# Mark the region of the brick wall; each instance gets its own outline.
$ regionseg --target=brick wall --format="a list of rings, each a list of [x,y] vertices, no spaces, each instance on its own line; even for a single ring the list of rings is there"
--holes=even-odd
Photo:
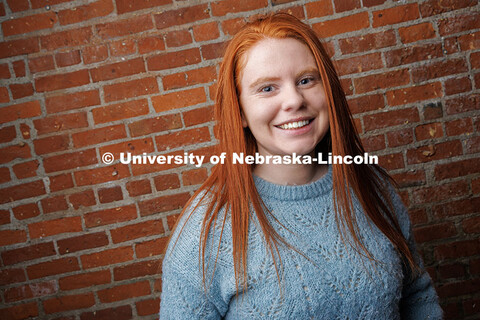
[[[439,294],[448,319],[479,319],[480,299],[480,114],[480,17],[478,0],[435,0],[413,1],[372,0],[254,0],[192,1],[170,0],[1,0],[0,5],[1,38],[0,47],[0,277],[0,319],[154,319],[158,311],[161,283],[159,274],[166,238],[180,209],[209,172],[211,164],[200,167],[176,165],[125,165],[118,162],[119,152],[180,154],[188,151],[209,156],[215,143],[211,111],[218,65],[224,44],[249,17],[272,11],[287,11],[306,20],[326,41],[347,92],[355,120],[367,150],[380,156],[381,163],[397,179],[414,224],[416,237]],[[111,151],[117,159],[112,165],[102,165],[101,154]]]

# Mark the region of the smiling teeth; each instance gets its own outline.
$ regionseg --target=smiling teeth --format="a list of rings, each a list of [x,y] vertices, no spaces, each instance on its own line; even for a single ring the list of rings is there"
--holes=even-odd
[[[293,122],[284,124],[279,126],[282,129],[295,129],[300,128],[309,124],[310,122],[309,120],[305,120],[303,121]]]

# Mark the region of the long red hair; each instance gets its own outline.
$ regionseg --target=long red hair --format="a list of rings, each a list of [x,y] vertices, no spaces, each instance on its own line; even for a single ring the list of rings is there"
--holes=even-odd
[[[219,248],[227,216],[231,219],[232,249],[236,283],[237,287],[247,279],[247,268],[246,264],[248,229],[252,214],[256,214],[270,253],[275,257],[280,258],[278,244],[289,246],[279,235],[269,222],[268,217],[271,213],[265,208],[255,186],[252,174],[252,166],[247,164],[233,164],[229,155],[236,153],[253,154],[257,151],[255,139],[248,128],[243,129],[239,96],[239,80],[245,61],[245,54],[257,42],[266,38],[294,38],[308,46],[314,57],[323,82],[329,109],[329,131],[317,147],[315,151],[325,153],[330,152],[334,155],[364,155],[364,150],[354,126],[345,95],[333,65],[317,36],[311,28],[291,15],[280,13],[261,18],[243,27],[228,44],[220,67],[215,105],[215,116],[217,123],[218,152],[226,152],[227,156],[224,164],[213,166],[211,174],[188,202],[181,215],[192,213],[195,209],[190,208],[192,201],[201,194],[209,200],[202,225],[202,231],[199,241],[199,254],[205,284],[205,258],[207,238],[211,229],[220,222],[221,226]],[[392,178],[378,165],[352,165],[338,164],[333,166],[333,200],[336,221],[344,242],[347,231],[354,241],[347,240],[355,250],[373,259],[358,236],[359,232],[352,204],[352,191],[359,200],[367,216],[392,243],[406,264],[414,271],[417,267],[395,216],[388,190],[382,182],[386,180],[396,186]],[[217,222],[220,210],[225,210],[222,220]],[[250,212],[250,205],[255,210]]]

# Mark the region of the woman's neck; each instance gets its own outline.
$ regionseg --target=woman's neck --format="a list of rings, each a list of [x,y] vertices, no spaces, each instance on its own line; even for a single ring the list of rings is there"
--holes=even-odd
[[[328,165],[302,164],[259,164],[253,169],[253,173],[259,177],[274,184],[285,185],[301,185],[313,182],[319,179],[328,172]]]

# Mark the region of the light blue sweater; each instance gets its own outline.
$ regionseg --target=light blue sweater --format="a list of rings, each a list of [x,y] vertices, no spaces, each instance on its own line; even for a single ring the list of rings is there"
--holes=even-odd
[[[280,222],[293,233],[287,231],[271,220],[279,234],[290,244],[305,254],[306,258],[293,250],[280,247],[282,266],[280,270],[281,289],[271,255],[266,250],[262,232],[255,223],[250,223],[247,261],[248,289],[236,297],[230,226],[228,218],[222,239],[213,280],[211,276],[211,269],[207,270],[208,291],[205,295],[199,263],[198,245],[202,221],[206,205],[200,205],[187,223],[182,219],[172,238],[163,263],[160,319],[371,319],[442,319],[442,312],[429,275],[424,269],[413,240],[408,214],[398,195],[391,189],[397,214],[401,228],[422,268],[422,273],[414,279],[410,279],[391,243],[373,224],[369,224],[357,200],[354,204],[362,239],[367,248],[379,262],[371,262],[343,243],[336,225],[332,204],[332,169],[331,165],[327,174],[311,184],[296,186],[286,186],[276,185],[254,176],[256,187],[265,204]],[[214,236],[211,265],[216,257],[220,228],[209,234]],[[179,238],[179,231],[184,224],[183,230]]]

